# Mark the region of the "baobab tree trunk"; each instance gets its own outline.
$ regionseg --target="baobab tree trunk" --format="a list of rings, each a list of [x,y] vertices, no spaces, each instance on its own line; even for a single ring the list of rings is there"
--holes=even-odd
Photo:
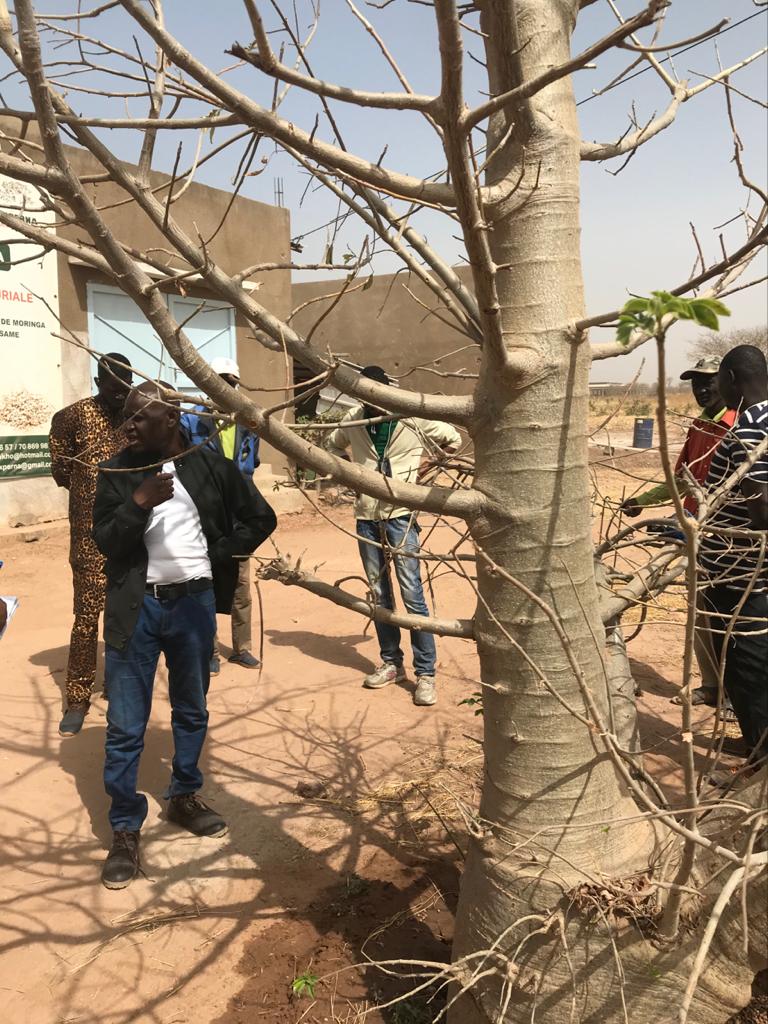
[[[486,414],[475,430],[476,485],[491,501],[492,510],[470,525],[479,550],[476,631],[483,686],[486,769],[477,833],[470,846],[458,909],[454,958],[496,945],[513,957],[507,992],[497,974],[458,1000],[449,1016],[452,1024],[531,1021],[549,1024],[574,1020],[604,1024],[624,1019],[618,963],[601,915],[583,913],[571,898],[577,887],[626,878],[648,870],[657,840],[651,823],[637,817],[637,807],[597,733],[572,713],[589,719],[584,687],[603,723],[610,722],[603,638],[593,566],[586,438],[589,356],[586,343],[568,328],[583,316],[579,221],[579,131],[570,79],[563,79],[540,92],[532,103],[495,117],[488,138],[489,152],[498,147],[486,173],[489,186],[519,181],[521,186],[498,205],[485,208],[507,366],[486,345],[475,404]],[[567,60],[579,0],[510,0],[482,5],[491,94],[502,93]],[[657,1020],[676,1019],[673,996],[662,982],[640,1001],[658,1008]],[[720,1008],[720,1021],[748,1001],[748,970],[731,991],[732,1009]],[[629,1015],[632,1024],[652,1017]],[[509,1007],[498,1016],[507,995]]]

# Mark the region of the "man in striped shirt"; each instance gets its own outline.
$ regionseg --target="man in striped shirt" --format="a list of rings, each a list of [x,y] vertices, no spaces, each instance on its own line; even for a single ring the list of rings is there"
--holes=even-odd
[[[674,471],[678,488],[684,499],[684,510],[694,517],[698,512],[698,498],[691,492],[685,475],[686,471],[701,487],[705,486],[714,452],[735,423],[737,415],[733,408],[728,408],[721,396],[718,385],[720,358],[716,356],[700,358],[694,366],[682,373],[680,379],[690,381],[692,393],[702,411],[691,423]],[[719,685],[718,659],[713,645],[707,614],[702,610],[698,610],[694,638],[694,650],[701,677],[701,686],[691,693],[692,705],[717,706]],[[636,517],[646,508],[671,502],[671,492],[665,481],[624,501],[620,507],[628,517]],[[723,710],[726,720],[734,721],[734,713],[727,699]],[[676,704],[682,703],[682,696],[676,695],[671,701]]]
[[[752,762],[768,756],[768,555],[766,548],[768,525],[768,453],[765,446],[768,435],[768,371],[765,354],[756,346],[742,345],[731,350],[722,361],[719,373],[720,393],[728,406],[740,410],[738,421],[714,454],[707,479],[708,505],[717,502],[717,490],[736,470],[745,469],[744,475],[726,492],[725,500],[706,517],[702,527],[699,560],[704,601],[710,610],[710,619],[715,639],[725,646],[724,687],[734,707]]]

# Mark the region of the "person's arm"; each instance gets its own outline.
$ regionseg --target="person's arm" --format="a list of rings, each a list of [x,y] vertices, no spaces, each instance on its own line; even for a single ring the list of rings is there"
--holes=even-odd
[[[670,503],[672,499],[671,491],[665,481],[649,489],[623,501],[620,507],[625,514],[633,518],[640,514],[642,510],[646,508]],[[690,430],[679,455],[674,469],[674,473],[679,493],[684,497],[687,493],[686,485],[682,475],[682,469],[688,465],[688,451]]]
[[[183,429],[188,435],[192,443],[196,445],[206,442],[208,440],[213,429],[213,420],[211,417],[200,415],[206,411],[204,407],[195,407],[191,411],[182,413],[180,420]]]
[[[72,409],[65,409],[59,411],[53,416],[48,440],[51,460],[51,473],[56,484],[60,487],[69,489],[71,481],[72,459],[76,453],[74,449],[74,425],[72,421]]]
[[[751,479],[749,476],[742,481],[741,487],[742,493],[747,500],[752,529],[768,531],[768,482]]]
[[[152,509],[170,498],[173,493],[173,478],[170,474],[160,473],[147,476],[137,488],[126,498],[115,483],[117,475],[101,470],[98,477],[93,513],[93,526],[92,535],[97,547],[105,557],[120,560],[128,559],[143,542],[144,532]]]
[[[348,434],[342,425],[331,431],[327,443],[327,450],[332,454],[340,458],[348,460],[347,450],[350,444]]]
[[[669,488],[665,481],[640,494],[625,500],[620,507],[624,513],[632,517],[639,515],[644,508],[667,504],[672,500]],[[677,480],[680,491],[684,493],[683,481]]]
[[[418,431],[437,445],[444,451],[448,453],[456,451],[461,444],[461,437],[456,428],[449,424],[439,421],[420,419],[414,422]]]
[[[763,454],[748,470],[740,485],[741,492],[745,500],[752,529],[763,531],[768,530],[768,455]],[[745,463],[751,453],[766,437],[766,428],[755,424],[747,411],[733,429],[733,440],[730,446],[731,458],[735,468]]]
[[[277,524],[275,513],[254,485],[248,485],[240,473],[231,462],[225,461],[220,468],[225,475],[223,490],[224,500],[228,503],[233,522],[233,530],[229,536],[218,539],[209,549],[210,561],[219,563],[235,557],[249,555],[265,541],[275,529]]]

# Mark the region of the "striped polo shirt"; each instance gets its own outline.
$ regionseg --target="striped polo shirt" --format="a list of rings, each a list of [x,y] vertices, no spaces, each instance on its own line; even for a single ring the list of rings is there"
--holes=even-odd
[[[728,498],[710,518],[701,536],[699,562],[711,585],[721,584],[740,591],[745,590],[757,571],[753,592],[768,591],[768,552],[762,555],[760,538],[732,536],[720,531],[739,529],[753,530],[746,500],[738,484],[730,490]],[[749,454],[768,435],[768,401],[762,401],[746,409],[714,453],[707,478],[706,487],[708,491],[714,490],[746,461]],[[768,454],[764,453],[752,466],[746,475],[748,479],[761,483],[768,482]]]

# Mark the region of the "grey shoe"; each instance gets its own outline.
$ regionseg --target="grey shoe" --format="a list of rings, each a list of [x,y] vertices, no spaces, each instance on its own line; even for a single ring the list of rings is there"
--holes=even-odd
[[[244,650],[232,654],[228,659],[228,662],[239,665],[251,669],[255,669],[261,666],[261,661],[248,651]]]
[[[210,666],[209,671],[211,676],[215,676],[220,674],[220,659],[217,655],[210,658]]]
[[[403,681],[406,677],[405,671],[402,665],[397,665],[390,663],[382,663],[375,671],[364,678],[363,684],[363,688],[374,689],[382,688],[392,683]]]
[[[90,706],[86,704],[68,708],[63,716],[59,726],[59,731],[60,735],[65,736],[76,735],[81,729]]]
[[[433,706],[437,701],[437,696],[434,676],[422,675],[417,677],[417,686],[414,695],[414,703],[418,706]]]

